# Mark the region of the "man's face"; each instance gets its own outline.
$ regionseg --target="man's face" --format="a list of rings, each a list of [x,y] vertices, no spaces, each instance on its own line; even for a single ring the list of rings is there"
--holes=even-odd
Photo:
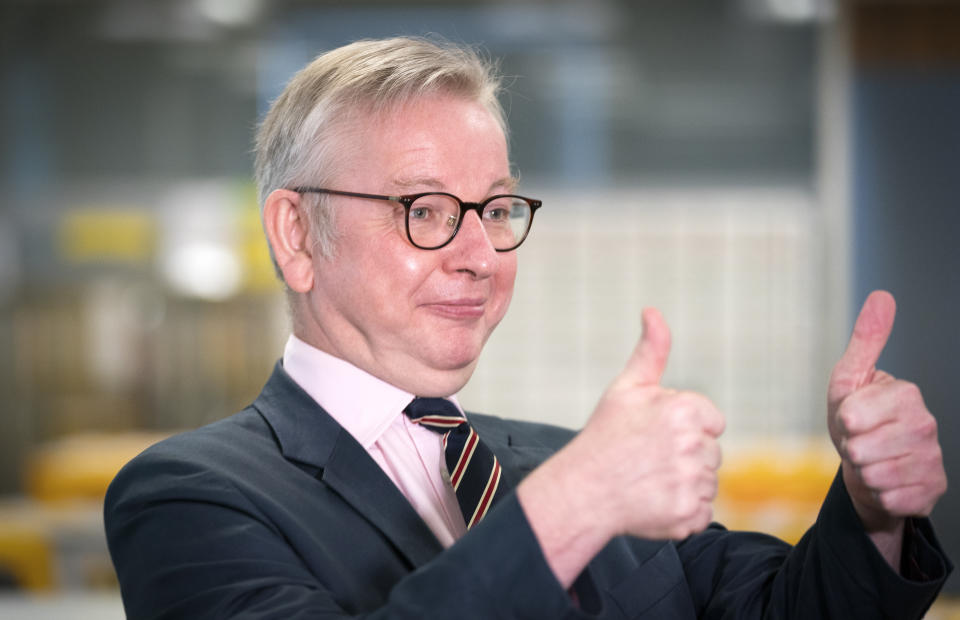
[[[336,214],[338,236],[332,258],[314,257],[314,287],[307,296],[306,321],[300,321],[298,335],[313,345],[343,359],[392,384],[421,396],[446,396],[460,389],[470,377],[487,337],[503,317],[511,299],[517,265],[516,252],[495,252],[475,212],[468,213],[454,240],[442,249],[428,251],[414,248],[403,233],[403,208],[397,203],[331,195]],[[469,202],[512,190],[505,136],[494,118],[482,105],[455,97],[438,95],[420,99],[381,116],[365,119],[342,141],[336,180],[328,186],[332,189],[393,195],[445,190]]]

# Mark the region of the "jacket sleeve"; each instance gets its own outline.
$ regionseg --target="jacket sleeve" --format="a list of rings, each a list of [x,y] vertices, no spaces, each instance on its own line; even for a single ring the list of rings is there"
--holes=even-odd
[[[771,618],[898,619],[921,618],[932,603],[952,568],[926,519],[909,519],[903,550],[903,565],[899,573],[891,568],[863,530],[843,483],[839,473],[834,480],[815,523],[795,547],[763,534],[730,532],[718,525],[679,544],[678,548],[699,618]]]

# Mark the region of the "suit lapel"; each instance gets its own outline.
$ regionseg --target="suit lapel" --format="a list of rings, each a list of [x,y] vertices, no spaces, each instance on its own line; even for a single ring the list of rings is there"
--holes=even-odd
[[[322,473],[322,480],[386,535],[415,567],[421,566],[443,551],[442,546],[425,523],[394,484],[352,436],[342,429],[335,448]]]
[[[317,470],[316,475],[355,510],[384,534],[414,568],[429,561],[443,550],[442,546],[408,501],[360,444],[291,379],[279,362],[263,391],[254,404],[274,431],[284,457]]]

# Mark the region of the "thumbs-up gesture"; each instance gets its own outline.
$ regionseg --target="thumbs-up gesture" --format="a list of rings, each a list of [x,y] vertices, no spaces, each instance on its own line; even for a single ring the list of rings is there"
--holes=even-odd
[[[681,539],[706,527],[712,518],[712,504],[717,488],[717,469],[722,458],[717,439],[724,429],[724,417],[707,398],[696,393],[664,389],[659,383],[667,362],[671,343],[670,332],[661,314],[656,309],[648,308],[643,312],[643,335],[622,372],[607,389],[577,441],[596,469],[594,480],[603,481],[600,491],[606,496],[596,500],[604,509],[613,534],[630,534],[650,539]]]
[[[659,383],[668,359],[671,341],[669,329],[659,311],[647,308],[643,313],[643,335],[621,374],[608,387],[583,430],[565,447],[530,474],[518,488],[517,495],[552,570],[563,585],[568,587],[586,564],[614,535],[629,534],[649,539],[680,539],[706,528],[712,517],[712,503],[717,491],[717,471],[722,457],[717,439],[724,429],[724,417],[707,398],[695,393],[664,389]]]
[[[584,431],[587,436],[600,435],[599,444],[605,445],[615,484],[611,498],[619,500],[610,513],[621,523],[619,532],[652,539],[663,538],[682,539],[705,528],[713,517],[712,502],[717,493],[717,469],[720,465],[720,446],[717,440],[725,426],[724,417],[707,398],[697,393],[665,389],[660,384],[670,351],[670,331],[659,310],[649,308],[643,311],[643,335],[622,372],[606,390]]]
[[[828,388],[828,424],[831,437],[841,457],[844,482],[867,532],[892,532],[901,526],[903,517],[928,515],[947,487],[935,420],[925,405],[920,391],[916,385],[893,377],[875,367],[892,329],[896,307],[893,297],[885,291],[875,291],[867,299],[856,322],[848,347],[832,372]]]

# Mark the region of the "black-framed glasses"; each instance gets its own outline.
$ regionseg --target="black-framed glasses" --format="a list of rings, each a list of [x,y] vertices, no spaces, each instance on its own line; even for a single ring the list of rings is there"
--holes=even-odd
[[[479,216],[487,235],[496,251],[505,252],[518,248],[529,233],[535,211],[542,206],[542,201],[512,194],[500,194],[489,197],[480,202],[467,202],[447,192],[430,192],[396,196],[361,193],[313,187],[297,187],[292,190],[298,193],[317,193],[396,202],[401,204],[405,211],[405,230],[410,243],[419,249],[432,250],[442,248],[451,242],[459,230],[467,211],[475,211]]]

